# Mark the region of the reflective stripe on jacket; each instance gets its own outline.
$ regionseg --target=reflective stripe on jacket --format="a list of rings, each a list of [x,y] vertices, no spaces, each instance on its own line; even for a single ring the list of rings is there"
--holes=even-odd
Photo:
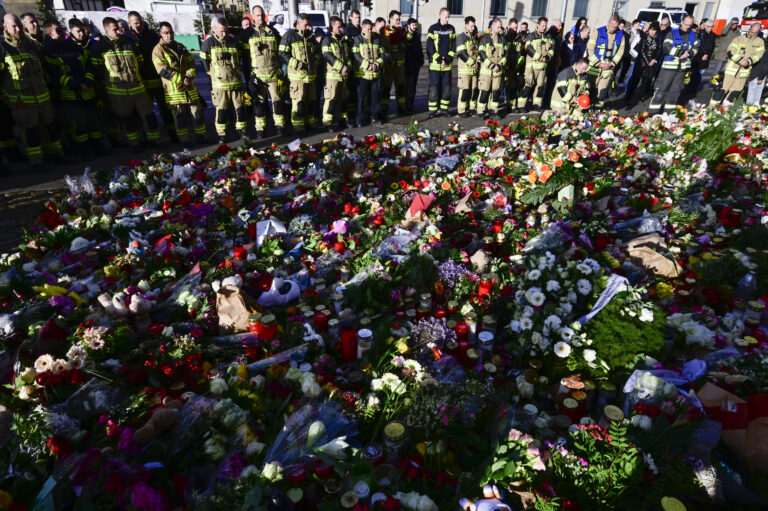
[[[454,26],[449,24],[442,25],[438,22],[429,27],[426,44],[426,51],[429,62],[429,69],[435,71],[448,71],[452,70],[452,63],[455,56],[455,38],[456,36]]]
[[[490,34],[484,36],[479,47],[478,53],[481,63],[479,74],[494,77],[502,76],[509,54],[509,44],[505,36],[501,34]],[[497,65],[501,68],[497,71],[493,71],[493,68]]]
[[[457,36],[456,41],[456,53],[458,60],[458,73],[461,75],[468,75],[473,76],[478,74],[479,69],[476,65],[479,60],[479,43],[476,32],[470,33],[465,31]]]
[[[736,38],[730,43],[727,53],[727,62],[724,73],[728,75],[740,78],[748,78],[752,68],[756,63],[762,59],[765,49],[765,43],[761,37],[746,34]],[[745,58],[749,61],[748,67],[742,67],[738,64]]]
[[[309,83],[314,82],[317,76],[317,68],[319,61],[319,48],[311,30],[306,30],[301,33],[294,29],[290,29],[282,38],[279,49],[281,58],[288,65],[288,77],[290,81],[295,81]]]
[[[346,37],[342,33],[338,37],[332,34],[324,36],[321,47],[323,57],[326,63],[326,79],[341,80],[349,76],[351,57],[349,53]]]
[[[686,70],[690,69],[692,60],[698,49],[699,41],[694,32],[690,31],[685,34],[681,34],[679,29],[672,29],[666,37],[663,44],[663,50],[665,55],[662,64],[662,68],[674,70]],[[684,58],[679,57],[687,51],[689,52],[688,57]]]
[[[577,101],[579,96],[589,93],[589,87],[587,79],[587,73],[578,74],[573,65],[562,70],[558,75],[551,101],[551,107],[557,109],[572,109],[577,107]]]
[[[44,63],[57,98],[62,101],[70,101],[91,100],[96,97],[95,84],[96,80],[94,70],[88,56],[77,43],[70,39],[62,39],[58,40],[48,40],[43,49],[43,55]],[[83,91],[80,85],[87,85],[87,89]]]
[[[528,57],[526,60],[526,68],[537,69],[546,69],[547,63],[554,55],[554,42],[548,34],[535,31],[526,39],[526,52]]]
[[[608,34],[607,27],[604,26],[599,28],[591,35],[587,44],[587,55],[590,66],[587,72],[591,75],[596,76],[603,71],[597,66],[603,62],[613,63],[615,69],[619,64],[625,52],[625,40],[623,31],[618,30],[613,34]]]
[[[367,36],[362,33],[354,39],[352,50],[352,56],[354,60],[356,69],[356,76],[363,79],[370,80],[378,79],[383,65],[385,56],[384,49],[380,43],[379,35],[372,32]],[[374,64],[377,66],[375,71],[372,69]]]
[[[253,27],[253,32],[248,41],[248,50],[250,54],[250,63],[252,74],[261,80],[266,81],[273,81],[278,79],[281,65],[279,56],[280,36],[275,29],[265,25],[261,25],[257,27]]]
[[[113,40],[104,35],[94,46],[91,52],[91,59],[94,66],[101,75],[107,93],[115,95],[136,95],[146,91],[140,71],[142,57],[137,44],[133,39],[122,37]]]
[[[51,99],[45,80],[45,74],[41,64],[39,50],[37,44],[27,37],[12,38],[7,36],[1,40],[3,52],[3,57],[0,69],[2,75],[2,87],[10,105],[21,103],[28,104],[42,103]],[[7,120],[3,122],[11,122]]]
[[[184,45],[175,41],[167,45],[162,39],[154,49],[152,55],[155,70],[161,78],[165,93],[165,99],[168,104],[185,104],[196,103],[200,101],[199,94],[193,82],[188,86],[183,85],[183,79],[186,77],[193,81],[196,75],[196,70],[194,58]]]
[[[200,54],[204,68],[211,78],[211,88],[222,90],[239,90],[243,87],[240,66],[240,49],[233,36],[226,34],[222,40],[214,35],[210,35],[201,46]]]

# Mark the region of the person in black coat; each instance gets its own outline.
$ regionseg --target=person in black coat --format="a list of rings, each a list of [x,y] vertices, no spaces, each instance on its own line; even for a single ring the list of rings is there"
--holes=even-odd
[[[690,96],[694,96],[700,89],[702,75],[704,70],[708,68],[715,48],[717,36],[713,31],[714,21],[706,20],[697,34],[699,41],[699,51],[694,57],[692,63],[691,78],[685,90]]]
[[[413,18],[409,18],[407,23],[406,32],[405,55],[406,95],[406,110],[412,112],[414,108],[415,96],[418,80],[419,73],[424,64],[425,60],[424,52],[422,48],[421,35],[418,21]]]
[[[561,70],[571,66],[580,58],[583,56],[583,53],[579,53],[579,47],[576,43],[577,36],[571,32],[566,33],[561,46],[561,50],[560,55],[561,55],[560,68]]]
[[[662,57],[663,48],[657,36],[660,30],[659,22],[651,22],[649,30],[639,45],[633,75],[637,77],[637,86],[627,89],[626,104],[629,109],[636,104],[638,100],[644,100],[652,91],[651,86],[655,77],[656,69]]]

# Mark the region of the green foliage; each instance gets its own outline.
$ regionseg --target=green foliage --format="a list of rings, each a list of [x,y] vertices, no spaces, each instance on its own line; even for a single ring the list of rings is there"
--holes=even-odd
[[[737,125],[741,114],[743,101],[739,100],[733,107],[726,110],[719,119],[710,123],[702,130],[696,129],[694,136],[685,148],[687,154],[691,157],[696,156],[709,162],[716,162],[737,137],[736,134]],[[689,161],[685,161],[684,165],[689,165]]]
[[[659,356],[664,347],[664,338],[666,314],[658,307],[647,304],[643,305],[653,312],[653,321],[645,322],[639,320],[640,311],[631,311],[621,294],[615,297],[610,303],[585,325],[588,338],[593,340],[592,348],[596,350],[600,358],[605,361],[612,370],[620,368],[632,369],[638,357],[642,355]],[[631,316],[630,311],[636,315]]]
[[[732,287],[749,271],[733,254],[728,253],[722,257],[708,261],[704,261],[692,265],[693,269],[701,274],[701,283],[714,286],[718,285]]]
[[[37,0],[35,4],[36,5],[36,9],[39,15],[39,21],[41,31],[44,23],[48,21],[57,21],[63,24],[63,20],[59,18],[54,8],[53,7],[49,7],[45,0]]]
[[[158,32],[159,30],[159,22],[156,21],[151,13],[147,12],[144,16],[144,20],[147,25],[147,27],[150,31],[154,32]]]

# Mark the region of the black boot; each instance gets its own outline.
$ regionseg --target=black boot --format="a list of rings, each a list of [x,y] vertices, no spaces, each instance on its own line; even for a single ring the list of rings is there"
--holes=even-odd
[[[13,146],[6,148],[5,153],[9,161],[15,163],[28,161],[27,156],[21,151],[17,145],[13,145]]]

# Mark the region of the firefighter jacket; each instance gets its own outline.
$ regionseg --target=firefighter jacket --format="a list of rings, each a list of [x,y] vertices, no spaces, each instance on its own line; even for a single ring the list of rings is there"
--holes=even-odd
[[[240,51],[240,57],[241,61],[240,66],[243,76],[246,81],[251,75],[251,60],[249,48],[249,41],[254,32],[254,26],[251,26],[239,32],[236,37],[236,42]],[[278,45],[279,43],[279,34],[278,37]]]
[[[381,31],[381,36],[387,40],[388,46],[387,53],[389,56],[389,62],[391,65],[399,67],[404,65],[406,52],[406,31],[401,27],[397,27],[385,26]]]
[[[547,33],[541,33],[534,31],[528,37],[526,41],[526,54],[527,52],[526,66],[535,69],[546,69],[548,61],[552,59],[554,55],[554,49],[555,43]]]
[[[319,47],[311,30],[306,30],[299,32],[294,29],[290,29],[282,38],[279,49],[280,56],[288,68],[288,77],[290,81],[294,81],[308,83],[314,82],[317,77],[317,67],[320,63],[319,54]]]
[[[587,44],[587,56],[589,64],[588,73],[595,76],[599,75],[603,71],[597,66],[602,62],[612,63],[614,69],[618,66],[625,52],[625,35],[622,30],[618,30],[613,34],[609,33],[606,26],[603,26],[594,31],[591,35]]]
[[[664,69],[677,70],[687,70],[691,68],[692,61],[698,50],[699,44],[699,40],[693,31],[691,30],[684,34],[677,29],[671,29],[669,33],[664,40],[663,45],[664,58],[661,67]],[[686,51],[690,54],[685,58],[681,58]]]
[[[557,109],[570,109],[576,107],[576,101],[581,95],[589,93],[589,87],[587,79],[587,73],[578,74],[574,66],[569,66],[561,71],[558,75],[551,103],[551,107]]]
[[[733,39],[728,48],[727,55],[727,63],[725,69],[725,74],[739,78],[748,78],[752,67],[762,59],[765,49],[764,40],[760,37],[746,34]],[[741,67],[739,63],[746,58],[750,64],[746,67]]]
[[[379,78],[384,62],[385,56],[384,49],[380,42],[380,35],[372,32],[369,35],[361,34],[355,38],[352,50],[352,54],[355,64],[357,77],[362,79],[371,80],[375,80]],[[373,68],[374,64],[376,67],[375,71]]]
[[[452,70],[452,64],[455,53],[455,30],[453,26],[449,24],[441,25],[439,22],[434,24],[429,28],[426,43],[426,51],[429,63],[429,69],[432,71],[448,71]]]
[[[48,40],[43,48],[43,57],[44,65],[51,82],[54,86],[53,91],[58,99],[62,101],[70,101],[93,100],[96,96],[95,86],[96,82],[96,72],[87,53],[72,39],[61,39],[57,40]],[[81,85],[87,85],[87,89],[83,91]]]
[[[200,54],[204,68],[211,78],[212,88],[220,90],[239,90],[243,87],[240,67],[240,50],[234,37],[228,34],[221,39],[212,34],[201,45]]]
[[[347,42],[347,38],[342,34],[336,36],[332,34],[327,34],[323,40],[321,45],[322,55],[326,64],[326,79],[337,80],[342,80],[348,77],[350,72],[351,56]]]
[[[50,95],[45,80],[45,74],[41,64],[40,56],[37,44],[25,35],[13,36],[5,31],[4,38],[0,40],[3,60],[0,64],[0,73],[2,77],[2,86],[9,104],[29,104],[42,103],[50,100]]]
[[[740,30],[737,25],[736,29],[730,29],[730,22],[722,31],[715,41],[715,49],[712,55],[711,59],[717,61],[727,61],[727,51],[730,44],[734,39],[742,35]]]
[[[160,78],[155,68],[153,61],[153,53],[155,48],[162,38],[155,32],[145,26],[141,33],[131,30],[130,35],[138,42],[139,48],[142,58],[140,69],[144,84],[147,89],[159,89],[162,87]]]
[[[167,104],[183,104],[200,103],[200,98],[196,86],[192,83],[186,87],[183,83],[184,78],[194,79],[196,75],[196,70],[194,58],[184,45],[175,41],[168,44],[161,40],[153,50],[152,57],[156,72],[161,78]]]
[[[471,33],[465,31],[456,38],[456,55],[458,59],[458,73],[461,75],[467,75],[474,76],[478,74],[480,68],[476,65],[479,61],[479,43],[476,31]]]
[[[273,81],[279,78],[281,65],[279,53],[280,45],[280,35],[275,29],[266,25],[261,25],[257,27],[253,27],[253,32],[248,41],[248,51],[250,54],[250,67],[253,75],[259,79],[265,81]]]
[[[486,34],[483,38],[478,50],[478,54],[481,61],[481,66],[479,72],[482,75],[487,75],[493,77],[498,77],[503,75],[505,66],[510,53],[509,48],[509,44],[506,38],[503,34]],[[498,65],[500,69],[494,72],[494,67]]]
[[[146,91],[140,70],[142,58],[137,42],[130,38],[124,36],[113,40],[104,35],[93,47],[91,53],[91,60],[101,82],[105,84],[106,93],[114,95],[124,95],[128,96],[140,94]]]

